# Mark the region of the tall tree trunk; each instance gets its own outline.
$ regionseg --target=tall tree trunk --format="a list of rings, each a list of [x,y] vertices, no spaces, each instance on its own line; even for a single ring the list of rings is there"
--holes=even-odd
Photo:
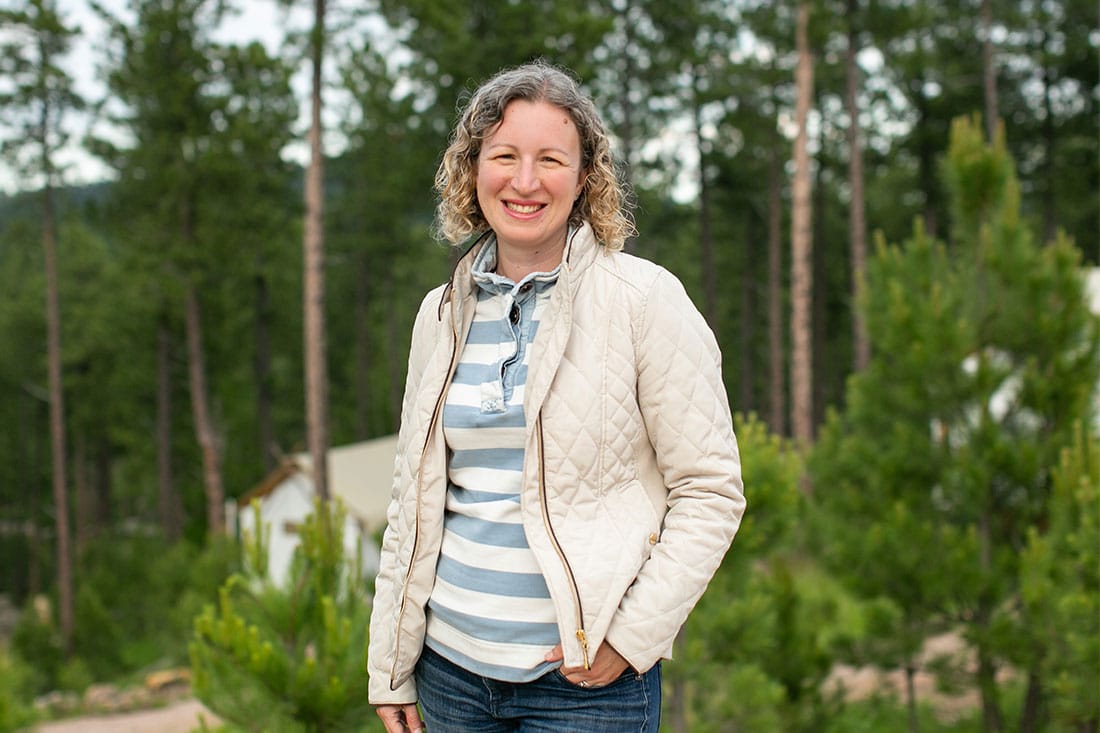
[[[706,143],[703,139],[703,122],[699,99],[694,93],[698,82],[697,78],[692,78],[692,112],[695,125],[695,143],[698,153],[698,244],[700,244],[700,261],[703,268],[703,315],[713,331],[717,334],[718,314],[717,278],[714,273],[714,239],[711,235],[711,187],[707,184],[706,173]]]
[[[979,645],[978,652],[978,681],[982,710],[983,730],[987,733],[1001,733],[1004,729],[1004,725],[1000,702],[1000,693],[996,679],[996,666],[988,651],[983,645]]]
[[[1056,143],[1056,128],[1054,122],[1054,111],[1051,91],[1054,80],[1054,74],[1045,56],[1045,50],[1048,42],[1047,33],[1044,26],[1041,55],[1043,66],[1043,98],[1045,115],[1042,124],[1042,132],[1044,151],[1043,170],[1045,181],[1042,201],[1044,241],[1053,242],[1057,233],[1056,190],[1056,169],[1055,165]]]
[[[94,500],[95,516],[93,531],[98,535],[112,526],[114,515],[114,510],[112,492],[112,451],[110,441],[106,434],[100,434],[94,447],[95,451],[93,462],[89,465],[94,467],[91,484],[95,496]]]
[[[207,388],[200,306],[195,283],[188,282],[186,292],[186,325],[188,352],[189,376],[194,427],[202,458],[207,512],[207,530],[211,536],[225,533],[225,497],[221,469],[220,443],[214,427]]]
[[[202,459],[207,520],[207,532],[211,535],[222,535],[225,530],[225,498],[221,462],[221,443],[214,422],[206,376],[205,352],[200,303],[196,284],[193,275],[187,278],[185,296],[185,328],[187,348],[189,384],[194,430]],[[181,233],[183,242],[189,247],[195,247],[194,203],[187,192],[181,203]]]
[[[403,371],[405,364],[396,349],[386,349],[386,355],[389,377],[389,404],[392,417],[393,431],[398,429],[401,415],[402,399],[404,389]],[[383,288],[385,308],[385,320],[387,343],[398,343],[399,336],[393,295],[392,278],[383,278]]]
[[[930,114],[929,101],[924,91],[926,81],[921,78],[912,83],[916,89],[914,102],[917,118],[914,127],[918,136],[917,152],[918,156],[918,177],[920,188],[925,197],[923,212],[925,229],[931,237],[937,236],[939,216],[938,208],[939,202],[936,157],[937,153],[930,135],[924,128],[928,123]]]
[[[919,723],[915,682],[916,669],[914,664],[911,661],[906,664],[905,671],[906,702],[908,726],[909,733],[919,733]]]
[[[853,366],[856,371],[864,370],[870,362],[870,343],[861,305],[863,294],[866,266],[866,232],[862,148],[859,119],[858,93],[860,86],[860,71],[857,63],[858,45],[858,31],[856,19],[859,9],[859,0],[847,0],[846,102],[849,124],[847,136],[849,156],[848,165],[848,176],[851,199],[849,205],[849,242],[851,265],[851,283],[853,343]]]
[[[745,218],[745,243],[743,249],[742,279],[740,289],[741,293],[740,344],[740,402],[738,410],[746,413],[755,412],[756,354],[757,296],[756,277],[757,272],[754,217],[750,215]]]
[[[74,540],[76,557],[80,557],[97,533],[97,518],[96,498],[89,475],[89,462],[86,433],[82,429],[78,429],[75,434],[72,463],[73,481],[75,493]]]
[[[769,420],[771,431],[777,435],[787,435],[785,376],[783,326],[783,294],[782,283],[783,265],[782,261],[783,245],[781,231],[782,208],[780,174],[780,159],[773,149],[768,169],[768,283],[767,298],[768,320],[768,352],[769,374],[768,384],[769,404]]]
[[[811,241],[812,283],[811,299],[812,361],[814,368],[812,376],[812,425],[816,427],[823,422],[829,393],[834,377],[835,363],[828,358],[828,329],[827,306],[829,282],[827,275],[827,240],[824,232],[825,214],[825,188],[823,184],[823,165],[819,163],[814,173],[811,199],[813,212]]]
[[[361,253],[357,259],[358,274],[355,285],[354,320],[356,325],[355,364],[356,429],[359,439],[365,439],[371,435],[370,418],[371,392],[371,347],[370,343],[371,325],[368,313],[372,283],[370,260],[366,253]]]
[[[807,123],[813,94],[813,60],[808,41],[809,1],[800,0],[797,11],[796,42],[798,53],[796,72],[796,116],[797,134],[794,146],[795,171],[792,184],[791,265],[791,303],[792,307],[791,330],[792,353],[791,362],[791,423],[793,438],[805,446],[813,440],[812,341],[811,313],[812,275],[811,186]]]
[[[46,181],[43,193],[43,240],[45,264],[48,378],[50,398],[50,420],[53,496],[54,501],[59,617],[59,625],[66,656],[72,652],[74,617],[72,553],[70,547],[68,489],[66,472],[67,462],[65,416],[61,356],[61,333],[58,278],[56,231],[51,169],[47,144],[43,138],[43,159],[46,171]],[[49,105],[44,103],[42,115],[42,131],[50,130]]]
[[[986,733],[999,733],[1004,730],[998,685],[996,679],[996,665],[985,639],[988,635],[990,618],[992,614],[989,598],[981,597],[978,601],[974,624],[983,638],[978,645],[977,652],[978,661],[977,680],[981,700],[983,728]],[[992,559],[993,546],[992,529],[994,512],[991,505],[992,501],[987,497],[987,506],[983,507],[978,522],[979,560],[983,577],[993,578]]]
[[[1043,713],[1044,701],[1042,678],[1038,664],[1028,672],[1027,681],[1027,688],[1021,714],[1019,727],[1020,733],[1039,733],[1044,727]]]
[[[30,519],[27,526],[27,597],[33,597],[41,591],[43,585],[41,576],[42,560],[42,548],[39,538],[41,531],[39,521],[42,511],[40,498],[41,492],[37,490],[37,481],[32,477],[44,458],[38,448],[40,430],[34,430],[29,435],[27,440],[17,441],[15,448],[15,475],[23,477],[27,484],[35,486],[35,490],[29,491],[28,504],[28,515]],[[38,403],[36,399],[19,399],[20,421],[22,425],[38,425]]]
[[[27,525],[26,535],[27,551],[27,597],[33,597],[39,594],[42,588],[41,571],[41,544],[39,539],[40,529],[36,520],[30,520]]]
[[[707,162],[705,142],[703,138],[700,102],[697,93],[699,82],[697,70],[693,70],[692,91],[693,118],[699,163],[699,199],[700,253],[703,280],[704,302],[703,314],[712,331],[717,334],[717,309],[716,280],[714,258],[714,246],[711,228],[710,193],[706,168]]]
[[[254,327],[255,349],[253,368],[256,385],[256,404],[257,438],[264,471],[269,472],[275,468],[277,461],[277,443],[275,433],[273,415],[273,398],[271,355],[271,322],[272,318],[270,296],[267,277],[264,273],[262,263],[258,263],[256,275],[254,279],[256,312]]]
[[[672,733],[688,733],[689,729],[687,691],[687,687],[683,674],[669,675],[668,688],[668,699],[666,703],[668,725]],[[681,627],[674,642],[674,654],[682,652],[685,641],[685,629]]]
[[[322,141],[322,66],[325,36],[325,0],[314,0],[314,22],[310,46],[312,67],[311,118],[309,137],[311,156],[305,183],[304,267],[304,323],[307,426],[309,452],[311,456],[315,489],[322,502],[329,499],[327,461],[328,439],[328,390],[326,360],[323,204],[324,163]]]
[[[163,535],[170,542],[178,541],[183,536],[183,512],[182,499],[175,485],[172,458],[172,340],[167,318],[162,316],[158,325],[156,437],[158,489],[158,511]]]
[[[993,18],[991,0],[981,0],[981,20],[983,31],[983,50],[982,54],[983,72],[983,87],[986,127],[988,140],[992,143],[994,139],[999,118],[999,108],[997,96],[996,71],[992,33],[993,29]]]
[[[621,81],[621,93],[619,97],[622,108],[622,121],[618,131],[624,169],[623,174],[626,181],[633,186],[634,178],[635,137],[634,106],[631,94],[637,72],[633,49],[633,22],[630,16],[633,0],[628,0],[622,4],[620,15],[623,33],[623,75]],[[630,236],[624,244],[624,250],[632,253],[636,251],[638,237]]]

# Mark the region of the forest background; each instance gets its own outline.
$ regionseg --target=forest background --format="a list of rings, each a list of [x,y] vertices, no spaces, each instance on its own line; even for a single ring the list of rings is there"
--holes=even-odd
[[[730,401],[739,415],[751,510],[742,536],[681,642],[684,663],[669,679],[671,730],[892,730],[892,725],[1097,730],[1095,521],[1096,447],[1089,431],[1097,373],[1096,323],[1085,308],[1081,272],[1100,261],[1100,34],[1094,2],[867,0],[762,3],[745,0],[553,2],[407,0],[309,5],[313,27],[287,34],[280,48],[228,43],[218,32],[235,3],[206,0],[131,0],[122,13],[90,3],[108,29],[93,45],[104,98],[77,96],[66,51],[78,30],[47,0],[3,4],[3,162],[20,188],[0,201],[0,588],[23,613],[9,664],[27,663],[19,694],[121,677],[186,658],[192,620],[242,560],[224,537],[224,501],[246,493],[288,453],[385,435],[396,430],[411,321],[423,293],[446,278],[454,253],[431,238],[432,177],[462,94],[503,66],[541,57],[575,70],[607,118],[636,200],[639,235],[629,248],[668,267],[682,279],[720,340]],[[920,671],[923,639],[959,630],[974,655],[936,663],[940,682],[981,692],[974,719],[945,723],[922,709],[910,683],[904,714],[887,705],[850,719],[822,683],[840,661]],[[104,181],[70,186],[59,153],[76,144],[112,171]],[[702,705],[715,678],[741,693]],[[30,600],[50,596],[56,611],[42,615]],[[287,153],[309,148],[305,164]]]

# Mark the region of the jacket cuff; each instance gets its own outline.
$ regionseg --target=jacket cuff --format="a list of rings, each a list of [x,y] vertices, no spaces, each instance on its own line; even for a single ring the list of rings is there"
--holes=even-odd
[[[415,680],[411,677],[395,690],[391,690],[385,680],[384,674],[376,684],[374,677],[370,681],[368,695],[369,704],[380,705],[393,704],[400,705],[417,703],[418,698]]]
[[[650,670],[658,661],[667,656],[657,649],[651,646],[643,648],[637,646],[637,634],[626,631],[619,633],[614,623],[605,636],[605,643],[609,644],[638,674],[643,674]]]

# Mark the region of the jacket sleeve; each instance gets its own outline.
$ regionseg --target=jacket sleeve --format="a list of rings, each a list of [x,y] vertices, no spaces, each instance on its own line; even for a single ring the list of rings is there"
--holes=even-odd
[[[412,428],[411,411],[415,403],[425,364],[431,352],[437,323],[437,311],[442,288],[430,292],[423,300],[414,323],[395,459],[391,499],[387,512],[387,527],[384,533],[380,553],[379,571],[376,578],[370,623],[367,668],[369,679],[369,703],[374,704],[401,704],[417,702],[415,683],[411,679],[394,690],[390,690],[390,677],[397,630],[396,625],[403,579],[397,576],[397,550],[407,539],[399,536],[400,505],[409,481],[410,472],[404,464],[408,459],[408,444]]]
[[[713,333],[676,278],[662,269],[648,292],[635,331],[638,403],[667,491],[667,509],[659,539],[637,577],[621,601],[607,633],[607,640],[636,670],[645,671],[671,651],[673,640],[720,564],[739,527],[746,504],[742,483],[739,456],[728,400],[721,373],[721,356]]]

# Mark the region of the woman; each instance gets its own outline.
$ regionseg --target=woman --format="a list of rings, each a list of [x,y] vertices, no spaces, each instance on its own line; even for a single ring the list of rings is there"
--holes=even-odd
[[[463,111],[436,177],[439,230],[453,243],[481,234],[458,263],[451,280],[425,296],[414,326],[391,503],[371,621],[368,666],[371,700],[390,733],[422,729],[418,701],[428,729],[449,733],[499,731],[657,731],[660,708],[660,659],[670,657],[673,640],[731,543],[745,507],[738,455],[714,337],[678,281],[667,270],[619,251],[632,230],[602,120],[570,76],[542,62],[500,72],[476,90]]]

